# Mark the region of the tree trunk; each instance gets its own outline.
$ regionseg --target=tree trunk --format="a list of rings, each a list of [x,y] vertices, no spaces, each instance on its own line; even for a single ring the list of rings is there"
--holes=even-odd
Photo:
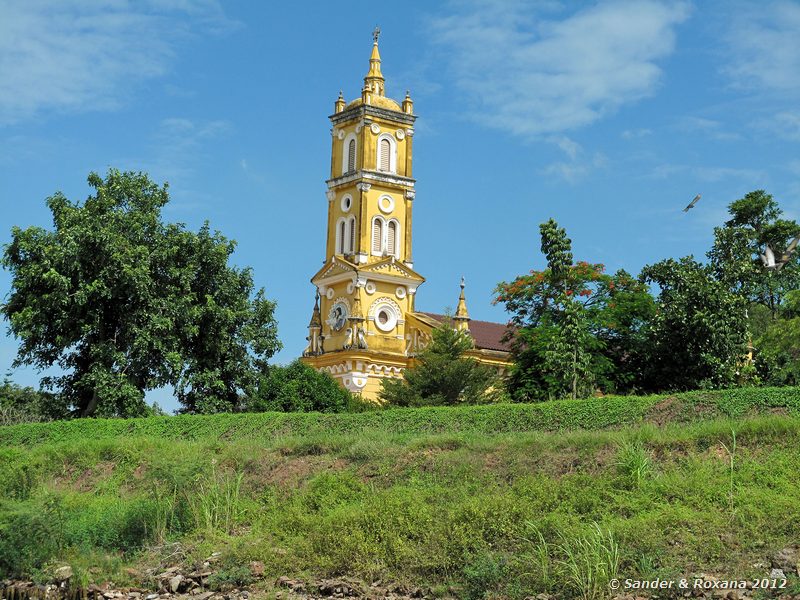
[[[96,388],[93,391],[92,396],[88,404],[84,408],[81,413],[80,417],[88,417],[92,416],[95,412],[97,407],[98,401],[98,396]]]

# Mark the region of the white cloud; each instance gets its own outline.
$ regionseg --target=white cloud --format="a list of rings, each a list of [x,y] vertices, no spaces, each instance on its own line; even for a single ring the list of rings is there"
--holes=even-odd
[[[674,175],[687,175],[701,182],[714,183],[734,179],[750,182],[755,185],[766,180],[766,172],[757,169],[703,166],[674,164],[662,164],[653,169],[649,176],[658,179],[665,179]]]
[[[168,72],[178,43],[193,28],[216,32],[231,26],[220,10],[216,0],[163,0],[147,2],[128,0],[64,0],[60,2],[0,0],[0,125],[16,122],[50,110],[71,112],[112,109],[127,101],[141,82],[162,76]]]
[[[767,91],[796,92],[800,91],[800,29],[800,3],[781,1],[740,6],[736,5],[732,12],[734,16],[727,35],[730,61],[723,71],[730,76],[734,87],[756,92]]]
[[[204,198],[204,192],[191,190],[198,169],[208,157],[207,146],[230,132],[231,126],[227,121],[220,120],[208,121],[196,121],[184,118],[169,118],[161,121],[154,132],[149,135],[149,143],[144,155],[140,157],[117,157],[110,165],[121,169],[147,172],[153,180],[159,183],[166,181],[170,184],[170,195],[181,202],[171,202],[168,206],[169,210],[192,209],[201,205],[198,200]]]
[[[594,170],[605,166],[608,162],[606,157],[601,153],[595,153],[591,158],[583,159],[579,157],[573,157],[571,161],[558,161],[545,166],[541,171],[542,174],[560,178],[569,183],[574,184],[585,178],[590,173]]]
[[[677,128],[690,134],[699,135],[718,141],[734,141],[743,139],[741,134],[726,130],[724,125],[719,121],[711,119],[692,116],[681,117],[677,121]]]
[[[534,11],[526,3],[499,2],[471,2],[455,14],[432,21],[433,34],[448,54],[456,84],[467,97],[471,117],[490,126],[521,135],[557,134],[587,125],[627,104],[654,94],[662,71],[656,63],[672,53],[675,43],[675,27],[688,16],[687,4],[650,1],[628,1],[602,2],[556,20],[553,9]]]
[[[638,128],[640,129],[625,130],[620,134],[623,139],[629,140],[642,138],[650,135],[653,133],[651,129],[645,128]]]
[[[771,123],[771,127],[774,134],[786,139],[796,141],[800,141],[800,111],[783,111],[776,114]]]

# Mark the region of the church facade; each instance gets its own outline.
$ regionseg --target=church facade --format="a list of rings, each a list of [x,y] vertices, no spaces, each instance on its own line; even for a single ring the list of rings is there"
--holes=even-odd
[[[360,97],[346,104],[341,92],[335,103],[332,124],[331,172],[327,184],[328,215],[325,263],[310,280],[317,290],[303,361],[316,369],[328,372],[349,390],[371,400],[378,400],[383,377],[401,377],[404,369],[413,365],[415,355],[430,342],[432,329],[445,320],[445,315],[416,311],[415,302],[418,289],[425,280],[414,268],[412,248],[412,214],[416,195],[412,164],[415,114],[409,92],[400,103],[386,97],[376,30],[369,66]],[[475,343],[469,354],[481,362],[493,365],[501,372],[510,364],[509,348],[502,340],[507,327],[503,324],[471,320],[468,314],[462,278],[461,293],[452,326],[469,332]]]

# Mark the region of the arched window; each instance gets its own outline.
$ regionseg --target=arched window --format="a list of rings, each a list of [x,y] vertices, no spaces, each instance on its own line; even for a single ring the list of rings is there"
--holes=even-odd
[[[394,138],[388,134],[383,134],[378,138],[377,168],[379,171],[396,173],[396,144]]]
[[[357,165],[357,147],[358,143],[355,132],[351,132],[343,139],[342,154],[342,159],[341,174],[346,175],[355,172]]]
[[[380,139],[380,152],[379,150],[380,157],[379,170],[388,172],[390,169],[391,143],[386,139]]]
[[[349,220],[349,225],[348,246],[347,253],[351,254],[355,252],[355,234],[356,224],[355,217],[351,217]]]
[[[347,172],[350,173],[354,172],[356,167],[356,139],[351,139],[348,144],[347,165]]]
[[[396,245],[397,239],[397,233],[398,225],[396,221],[393,220],[388,223],[387,228],[387,237],[386,252],[388,255],[392,255],[397,256],[397,249]]]
[[[344,219],[340,219],[337,225],[336,246],[336,254],[345,254],[346,227],[346,223]]]
[[[383,251],[383,219],[379,217],[375,217],[373,221],[372,234],[372,254],[378,256],[382,255]]]

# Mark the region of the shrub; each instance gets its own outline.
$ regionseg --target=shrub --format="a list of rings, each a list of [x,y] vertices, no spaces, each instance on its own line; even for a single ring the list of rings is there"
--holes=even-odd
[[[256,390],[245,402],[245,411],[252,412],[278,411],[283,412],[342,412],[348,409],[353,403],[350,393],[339,385],[330,375],[318,371],[296,359],[287,366],[273,365],[268,368],[267,374],[261,377]]]
[[[500,400],[503,384],[492,367],[480,364],[464,354],[473,347],[472,338],[464,332],[455,329],[450,321],[446,321],[432,330],[432,342],[417,356],[415,366],[405,370],[402,379],[384,378],[382,382],[381,399],[394,406],[410,406],[478,404]]]

